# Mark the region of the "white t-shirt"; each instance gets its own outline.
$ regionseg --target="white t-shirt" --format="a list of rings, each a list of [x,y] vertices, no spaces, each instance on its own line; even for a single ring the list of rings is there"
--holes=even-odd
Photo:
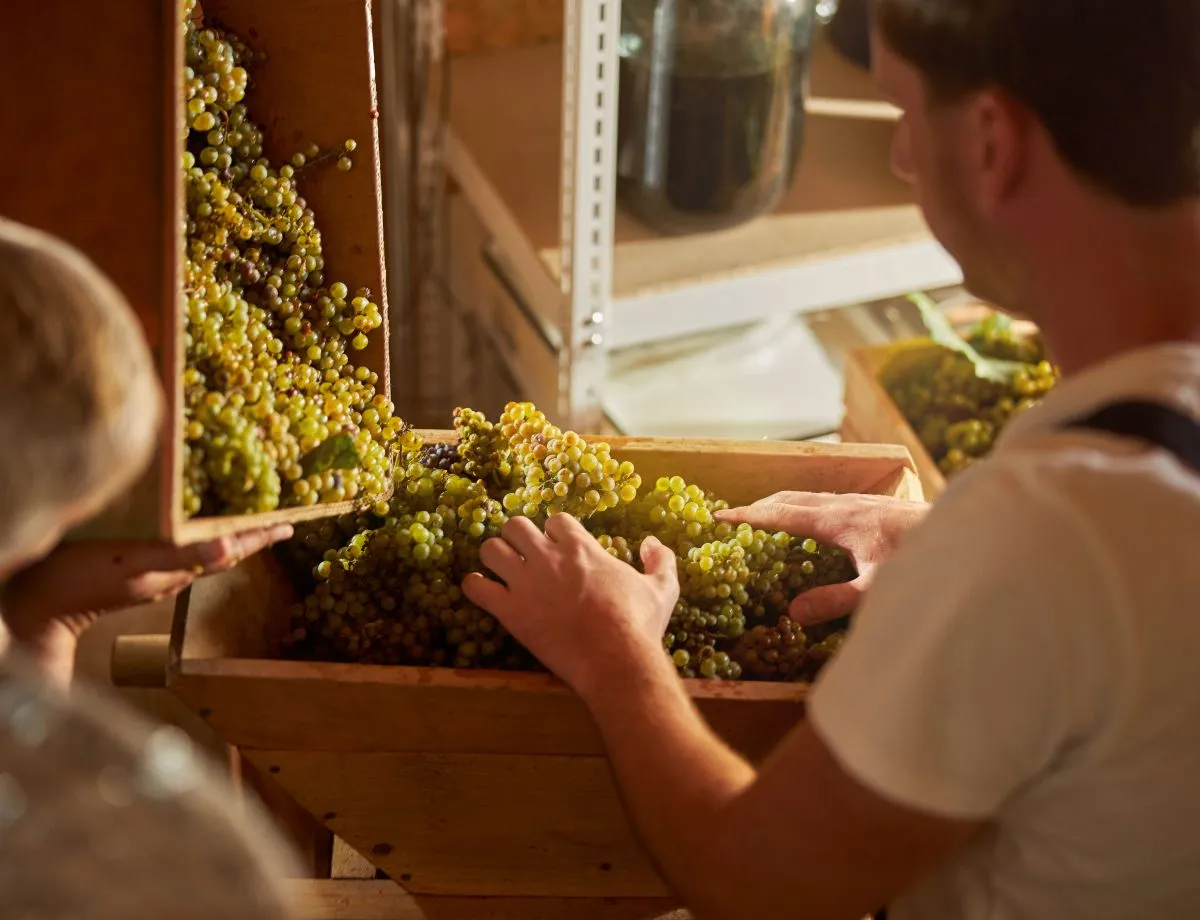
[[[849,773],[884,797],[927,813],[992,820],[981,837],[889,908],[889,920],[1177,920],[1200,917],[1200,476],[1163,451],[1100,433],[1061,430],[1062,423],[1121,398],[1156,398],[1200,419],[1200,345],[1171,345],[1131,352],[1066,380],[1037,408],[1012,422],[986,463],[960,475],[878,575],[839,657],[822,673],[809,704],[811,723]]]

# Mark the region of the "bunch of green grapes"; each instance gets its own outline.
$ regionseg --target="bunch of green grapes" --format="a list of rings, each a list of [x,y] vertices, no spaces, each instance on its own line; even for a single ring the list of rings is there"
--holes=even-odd
[[[1044,356],[1044,347],[1039,338],[1021,338],[1012,333],[1011,324],[988,319],[966,336],[983,357],[1023,363],[1006,382],[984,379],[966,356],[947,349],[935,349],[915,360],[908,356],[885,369],[880,378],[890,396],[944,474],[952,475],[987,457],[1002,429],[1013,417],[1037,404],[1058,382],[1058,371]]]
[[[800,591],[856,577],[846,554],[809,540],[716,519],[727,504],[677,476],[664,477],[639,495],[640,478],[629,463],[612,457],[607,444],[590,444],[573,432],[559,430],[529,403],[511,403],[495,425],[474,410],[456,410],[457,443],[425,444],[414,430],[401,434],[392,497],[355,514],[299,525],[295,538],[281,550],[291,563],[302,599],[294,608],[289,648],[297,656],[385,664],[536,669],[540,665],[495,619],[465,599],[459,586],[467,573],[484,571],[478,554],[484,541],[498,535],[511,515],[525,515],[542,522],[549,513],[575,513],[603,549],[625,564],[640,567],[640,542],[652,535],[676,553],[681,593],[663,639],[664,649],[683,678],[786,680],[809,678],[829,655],[809,649],[838,630],[803,631],[786,617],[789,603]],[[567,486],[550,497],[541,493],[549,481]]]
[[[534,519],[565,512],[583,520],[598,512],[634,502],[642,480],[629,461],[619,461],[611,456],[611,447],[603,442],[589,443],[573,431],[564,432],[552,424],[531,403],[508,403],[497,427],[507,442],[506,463],[510,464],[511,489],[502,498],[505,511]]]
[[[349,169],[353,140],[327,152],[311,146],[278,168],[263,157],[263,131],[251,118],[245,102],[254,56],[235,36],[194,22],[194,1],[185,3],[185,85],[183,179],[186,203],[184,268],[184,512],[187,516],[262,512],[278,508],[383,496],[390,484],[393,446],[404,429],[390,401],[377,392],[377,374],[350,361],[383,321],[369,291],[326,279],[321,233],[297,183],[301,172],[331,162]]]

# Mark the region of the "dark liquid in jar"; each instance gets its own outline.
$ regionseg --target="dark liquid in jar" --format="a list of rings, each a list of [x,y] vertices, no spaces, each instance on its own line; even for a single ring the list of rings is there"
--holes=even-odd
[[[670,72],[655,79],[646,60],[621,56],[618,134],[618,196],[622,204],[643,222],[665,232],[691,232],[732,227],[774,208],[792,183],[804,140],[808,49],[792,54],[771,70],[717,75]]]

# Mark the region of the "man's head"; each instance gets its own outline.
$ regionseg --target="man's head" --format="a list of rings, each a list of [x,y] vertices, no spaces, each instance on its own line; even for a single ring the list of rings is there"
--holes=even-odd
[[[1031,266],[1048,235],[1085,232],[1098,216],[1135,222],[1200,203],[1200,0],[1148,0],[1135,4],[1081,0],[876,0],[874,65],[881,88],[905,111],[892,152],[896,171],[912,182],[932,231],[961,264],[967,284],[975,292],[1007,307],[1024,308]]]
[[[142,472],[153,452],[162,413],[162,399],[152,358],[135,315],[115,286],[80,252],[52,237],[0,217],[0,465],[0,578],[47,552],[66,530],[102,509]]]

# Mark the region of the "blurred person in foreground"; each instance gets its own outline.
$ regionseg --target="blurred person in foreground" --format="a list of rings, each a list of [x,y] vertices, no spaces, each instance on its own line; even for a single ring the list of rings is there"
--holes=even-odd
[[[149,724],[94,688],[69,689],[78,634],[103,613],[175,595],[201,574],[231,567],[243,558],[291,534],[285,525],[185,547],[151,541],[61,541],[66,533],[103,509],[145,471],[158,441],[163,402],[149,350],[133,312],[113,284],[78,251],[47,235],[0,217],[0,429],[6,441],[0,464],[0,916],[108,920],[169,917],[261,920],[286,917],[278,881],[290,873],[291,856],[253,805],[241,809],[188,739],[176,729]]]
[[[857,611],[846,643],[813,687],[805,718],[757,769],[726,747],[704,723],[663,652],[661,639],[678,592],[675,559],[654,540],[642,545],[643,574],[606,554],[572,518],[553,516],[543,530],[517,517],[482,551],[498,581],[470,575],[463,588],[582,696],[603,736],[624,801],[648,853],[699,918],[857,920],[884,905],[889,920],[1121,920],[1200,915],[1200,244],[1200,0],[1146,0],[1135,5],[1074,0],[878,0],[874,8],[873,62],[878,85],[903,112],[894,138],[893,168],[911,183],[933,233],[959,261],[971,291],[1037,322],[1065,377],[1042,404],[1009,424],[988,461],[958,477],[932,509],[877,498],[784,493],[724,517],[838,543],[856,558],[860,579],[800,596],[792,614],[808,623]]]

